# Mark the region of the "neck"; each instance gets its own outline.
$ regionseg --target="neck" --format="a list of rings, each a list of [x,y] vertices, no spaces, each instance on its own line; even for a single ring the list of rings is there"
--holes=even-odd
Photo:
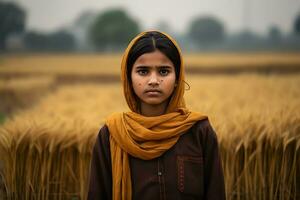
[[[165,114],[167,106],[167,102],[160,104],[156,105],[152,105],[146,104],[142,102],[141,105],[141,114],[145,116],[150,117],[157,116]]]

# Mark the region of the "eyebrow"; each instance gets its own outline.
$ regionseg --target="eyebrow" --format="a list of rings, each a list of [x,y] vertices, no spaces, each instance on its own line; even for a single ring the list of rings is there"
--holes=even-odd
[[[143,65],[139,65],[135,68],[140,69],[142,69],[154,67],[163,68],[172,68],[172,66],[168,65],[157,65],[153,66]]]

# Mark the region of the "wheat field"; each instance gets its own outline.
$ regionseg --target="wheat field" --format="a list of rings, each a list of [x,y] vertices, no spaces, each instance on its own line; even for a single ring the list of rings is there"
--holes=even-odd
[[[41,74],[28,77],[22,77],[0,80],[0,90],[15,91],[21,98],[42,93],[33,104],[23,109],[15,110],[0,128],[0,161],[2,185],[0,197],[11,199],[85,199],[87,192],[87,186],[90,158],[96,135],[110,113],[115,112],[126,111],[127,107],[123,97],[121,85],[118,81],[111,83],[84,83],[60,85],[52,78],[57,74],[50,72],[45,79],[39,78]],[[187,80],[191,88],[185,92],[186,103],[190,109],[208,115],[212,125],[217,133],[225,177],[227,199],[299,199],[300,171],[300,74],[268,74],[242,73],[233,75],[213,75],[187,74]],[[2,102],[7,93],[0,93]],[[17,104],[16,98],[9,99]],[[30,98],[27,103],[34,100]],[[44,93],[40,91],[49,91]]]

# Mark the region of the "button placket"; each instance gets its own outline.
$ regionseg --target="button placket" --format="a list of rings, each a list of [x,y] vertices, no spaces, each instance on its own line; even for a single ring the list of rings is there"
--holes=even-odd
[[[161,159],[160,157],[158,160],[158,169],[157,173],[159,182],[160,195],[160,199],[166,199],[165,188],[165,182],[163,173],[164,171]]]
[[[179,189],[182,193],[184,190],[184,163],[182,159],[178,159],[178,183]]]

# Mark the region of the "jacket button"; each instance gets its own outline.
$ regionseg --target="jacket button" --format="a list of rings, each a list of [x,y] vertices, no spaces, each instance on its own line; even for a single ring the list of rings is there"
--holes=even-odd
[[[162,174],[163,173],[159,171],[158,174],[158,176],[161,176]]]

